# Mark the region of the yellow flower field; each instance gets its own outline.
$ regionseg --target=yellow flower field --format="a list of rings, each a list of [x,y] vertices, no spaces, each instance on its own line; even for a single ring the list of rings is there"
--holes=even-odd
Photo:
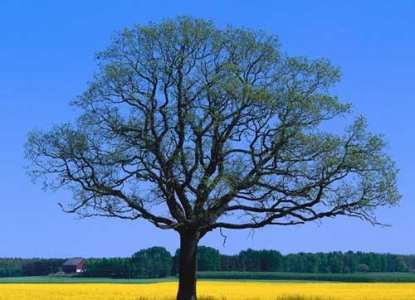
[[[345,300],[415,300],[415,284],[409,283],[404,284],[374,283],[363,284],[351,283],[266,283],[244,282],[214,282],[200,281],[198,285],[198,296],[211,296],[219,300],[267,300],[290,299],[300,296],[296,299]],[[0,284],[0,300],[67,300],[71,299],[84,300],[139,300],[143,299],[166,300],[174,299],[178,283],[172,282],[165,283],[143,284]]]

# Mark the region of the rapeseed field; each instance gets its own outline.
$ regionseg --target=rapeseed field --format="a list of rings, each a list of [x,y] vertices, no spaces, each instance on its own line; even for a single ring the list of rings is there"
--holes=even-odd
[[[217,282],[199,281],[198,286],[198,294],[200,299],[213,300],[415,300],[415,284],[411,283],[324,283],[276,283],[254,282]],[[72,299],[83,300],[174,300],[178,283],[172,282],[165,283],[143,284],[0,284],[0,300],[68,300]]]

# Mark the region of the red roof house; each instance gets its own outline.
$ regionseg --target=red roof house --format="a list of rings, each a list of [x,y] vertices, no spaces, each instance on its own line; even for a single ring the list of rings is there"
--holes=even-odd
[[[83,266],[85,262],[85,259],[79,258],[71,258],[73,259],[68,259],[62,266],[63,271],[66,273],[82,273],[83,271]]]

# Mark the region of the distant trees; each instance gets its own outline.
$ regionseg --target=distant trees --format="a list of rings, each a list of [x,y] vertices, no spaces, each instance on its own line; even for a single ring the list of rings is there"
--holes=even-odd
[[[239,257],[239,255],[221,255],[221,271],[228,271],[241,270],[241,263]]]
[[[222,256],[218,250],[214,248],[205,246],[197,246],[197,252],[196,263],[198,271],[218,271],[223,270],[221,264]],[[179,263],[180,249],[177,249],[173,258],[173,262],[172,275],[175,275],[179,273]]]
[[[21,259],[15,258],[12,258],[8,259],[0,259],[0,277],[9,277],[22,276],[23,271],[22,270],[22,264]]]
[[[415,272],[415,255],[407,255],[355,252],[351,251],[345,252],[336,251],[325,253],[303,253],[282,255],[278,250],[257,250],[249,249],[241,251],[234,255],[223,255],[216,249],[205,246],[198,246],[197,267],[198,271],[225,271],[248,272],[277,272],[341,274],[375,272]],[[178,248],[173,257],[164,247],[153,247],[135,252],[131,257],[99,258],[88,258],[85,263],[83,276],[113,278],[160,278],[170,276],[177,276],[179,267],[178,263],[180,252]],[[32,258],[28,259],[16,258],[0,258],[0,277],[37,276],[43,276],[58,272],[66,259],[57,258],[51,259]]]
[[[415,270],[415,262],[414,264],[415,255],[404,255],[388,254],[355,252],[349,251],[348,252],[310,253],[289,254],[283,257],[284,265],[283,272],[326,273],[345,273],[368,272],[411,272]]]
[[[204,246],[198,246],[197,253],[197,269],[200,271],[219,271],[221,267],[221,257],[220,252],[216,249],[210,247]]]
[[[218,269],[216,264],[212,265],[207,263],[210,259],[208,255],[204,255],[209,251],[211,253],[218,253],[216,249],[202,246],[197,252],[203,253],[199,256],[197,261],[198,271],[230,271],[253,272],[284,272],[307,273],[332,273],[336,274],[345,273],[370,272],[411,272],[415,271],[415,255],[404,255],[390,254],[356,252],[350,251],[346,252],[334,251],[326,253],[302,253],[282,255],[279,251],[273,250],[256,250],[250,249],[244,250],[235,255],[226,255],[220,254],[220,264]],[[178,258],[179,252],[178,250],[173,258],[173,261]],[[177,274],[174,266],[172,274]]]
[[[0,258],[0,277],[6,277],[29,276],[43,276],[52,273],[56,272],[66,259],[54,258],[47,259],[37,258],[24,259],[20,258]]]
[[[131,278],[131,258],[91,258],[86,260],[86,262],[84,265],[84,275],[90,277],[96,277],[119,278]]]
[[[282,271],[282,255],[278,251],[272,250],[265,250],[257,251],[250,249],[240,252],[239,257],[241,261],[240,267],[241,266],[243,271],[266,271],[270,272],[275,271]]]
[[[159,278],[166,277],[171,274],[172,266],[172,259],[171,255],[165,248],[161,247],[154,247],[142,250],[135,253],[132,257],[131,263],[132,265],[132,278]]]
[[[172,255],[163,247],[153,247],[141,250],[133,254],[132,257],[124,258],[93,258],[87,259],[84,266],[85,270],[85,276],[92,277],[124,278],[157,278],[166,277],[170,275],[172,268]]]

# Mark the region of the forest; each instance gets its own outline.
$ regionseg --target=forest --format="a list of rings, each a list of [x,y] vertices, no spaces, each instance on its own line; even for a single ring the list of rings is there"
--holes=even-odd
[[[415,272],[415,254],[407,255],[384,253],[369,253],[348,251],[344,252],[336,251],[325,253],[301,253],[282,255],[278,250],[257,250],[249,249],[241,251],[234,255],[223,255],[216,249],[205,246],[198,246],[197,267],[198,271],[231,272],[276,272],[299,273],[328,274],[349,274],[373,272]],[[153,247],[136,252],[131,257],[87,258],[83,272],[77,276],[94,277],[121,278],[159,278],[177,275],[179,268],[178,263],[179,249],[173,256],[163,247]],[[61,265],[65,262],[66,258],[0,258],[0,277],[40,276],[51,275],[62,273]]]

